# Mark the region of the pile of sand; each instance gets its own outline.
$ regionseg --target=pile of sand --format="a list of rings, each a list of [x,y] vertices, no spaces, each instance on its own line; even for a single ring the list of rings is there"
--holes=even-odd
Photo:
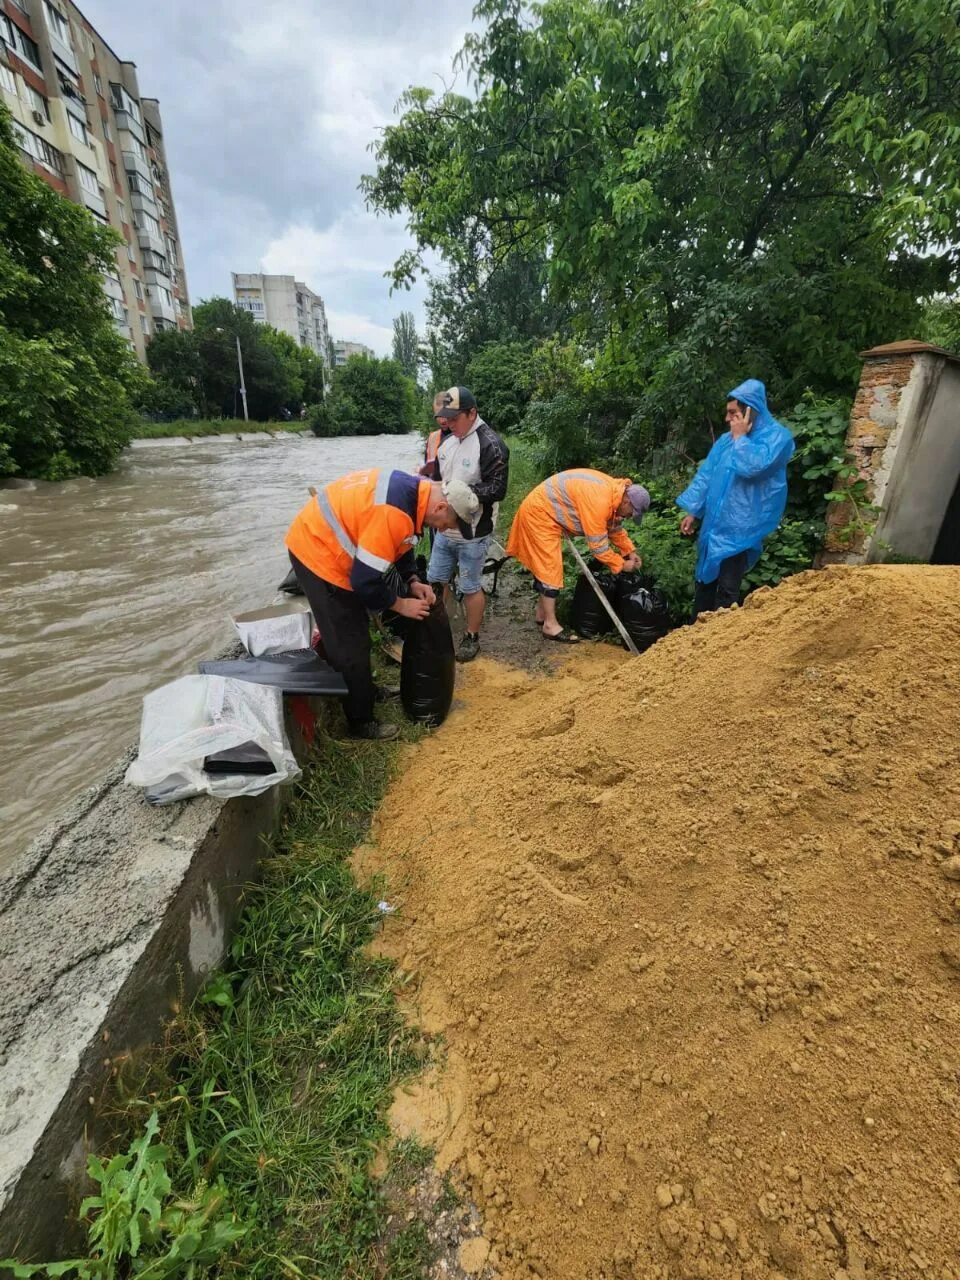
[[[433,1135],[483,1210],[493,1269],[504,1277],[802,1277],[811,1280],[960,1276],[960,569],[903,566],[810,572],[665,640],[640,659],[584,645],[554,678],[536,679],[486,660],[468,670],[462,706],[435,737],[410,750],[406,772],[390,793],[377,832],[380,862],[404,911],[388,925],[384,943],[416,977],[414,1011],[447,1048]]]

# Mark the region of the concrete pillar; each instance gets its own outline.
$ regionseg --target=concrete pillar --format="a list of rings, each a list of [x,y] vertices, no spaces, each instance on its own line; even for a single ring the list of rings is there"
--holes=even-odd
[[[850,503],[833,503],[828,513],[826,538],[817,564],[838,563],[856,564],[881,561],[891,555],[926,561],[931,555],[960,472],[960,357],[930,344],[909,340],[876,347],[860,354],[864,363],[846,442],[847,451],[866,485],[867,499],[879,511],[869,518],[868,529],[855,527],[855,511]]]

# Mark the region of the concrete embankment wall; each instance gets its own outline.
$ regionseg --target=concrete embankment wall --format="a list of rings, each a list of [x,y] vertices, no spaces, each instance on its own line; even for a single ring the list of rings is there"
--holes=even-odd
[[[76,1207],[85,1188],[86,1155],[103,1135],[97,1111],[123,1061],[156,1040],[178,1002],[192,997],[221,959],[235,918],[243,885],[254,878],[266,835],[275,828],[288,788],[226,802],[205,797],[155,810],[122,780],[132,752],[40,836],[26,854],[0,877],[0,1257],[40,1260],[65,1256],[77,1247]]]

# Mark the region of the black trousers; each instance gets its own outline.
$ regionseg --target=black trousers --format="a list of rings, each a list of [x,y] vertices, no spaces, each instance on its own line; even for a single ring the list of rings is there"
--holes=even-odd
[[[730,606],[739,602],[741,581],[747,570],[748,552],[744,551],[721,562],[717,579],[710,583],[696,582],[691,621],[695,620],[700,613],[713,611]]]
[[[327,659],[332,667],[343,675],[348,691],[343,703],[346,716],[351,725],[357,725],[374,719],[375,689],[371,666],[369,620],[368,612],[353,592],[338,587],[319,577],[289,552],[292,566],[307,599],[319,630]]]

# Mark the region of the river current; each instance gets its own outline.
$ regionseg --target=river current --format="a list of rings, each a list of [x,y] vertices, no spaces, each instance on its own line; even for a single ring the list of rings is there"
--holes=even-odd
[[[321,440],[293,435],[243,443],[227,437],[188,445],[162,443],[128,449],[117,471],[105,478],[38,485],[35,490],[0,490],[0,868],[4,867],[70,802],[113,763],[138,733],[142,695],[161,684],[196,670],[196,662],[221,650],[235,635],[229,615],[269,604],[289,567],[282,535],[307,496],[306,488],[368,466],[415,470],[423,446],[416,435]]]

